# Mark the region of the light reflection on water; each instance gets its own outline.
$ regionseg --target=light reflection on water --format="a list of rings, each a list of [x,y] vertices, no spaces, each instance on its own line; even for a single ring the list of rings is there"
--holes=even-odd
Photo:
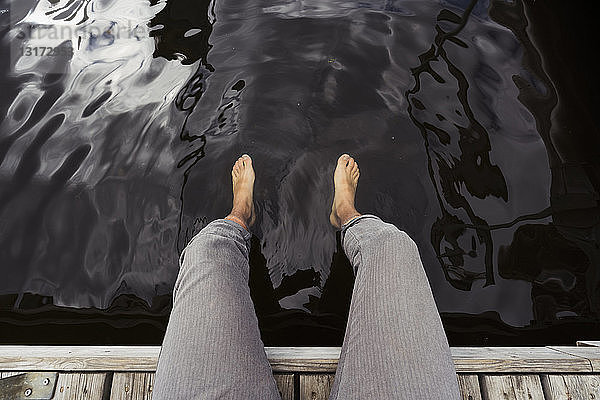
[[[528,35],[519,29],[525,19],[519,2],[455,1],[381,1],[363,2],[281,1],[104,1],[86,0],[50,2],[43,0],[18,10],[11,8],[18,27],[5,31],[4,54],[29,24],[47,24],[28,33],[54,26],[71,26],[72,40],[42,38],[23,42],[32,47],[72,47],[72,57],[26,57],[13,51],[3,66],[3,107],[7,111],[0,132],[0,246],[3,276],[0,294],[18,293],[15,308],[26,292],[51,297],[55,306],[107,308],[119,294],[131,294],[147,301],[170,292],[177,273],[177,253],[208,221],[226,214],[230,205],[230,166],[239,154],[246,151],[255,159],[257,223],[255,229],[271,284],[273,309],[301,309],[318,314],[327,308],[324,299],[337,241],[327,217],[332,197],[332,165],[340,152],[349,152],[359,160],[362,172],[357,202],[360,211],[373,213],[405,230],[417,241],[440,312],[478,314],[494,310],[508,325],[525,326],[532,320],[551,321],[564,314],[589,317],[597,307],[593,273],[598,257],[589,228],[558,212],[579,208],[577,201],[598,197],[586,170],[564,162],[550,134],[550,115],[558,96]]]

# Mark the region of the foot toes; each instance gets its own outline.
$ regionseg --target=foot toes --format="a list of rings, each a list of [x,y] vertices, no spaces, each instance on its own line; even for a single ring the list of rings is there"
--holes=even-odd
[[[239,159],[243,166],[248,166],[252,164],[252,160],[250,156],[247,154],[243,154]]]
[[[247,159],[242,156],[238,158],[234,164],[232,171],[232,175],[234,172],[237,176],[241,171],[244,166],[245,167]]]
[[[348,161],[349,158],[350,160],[350,156],[347,154],[342,154],[338,159],[338,164],[341,165],[346,165]]]
[[[348,161],[347,167],[350,169],[354,168],[355,164],[356,165],[355,161],[351,156]]]

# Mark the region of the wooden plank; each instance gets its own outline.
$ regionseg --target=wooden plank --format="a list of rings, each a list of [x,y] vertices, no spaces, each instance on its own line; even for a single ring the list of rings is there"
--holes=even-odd
[[[60,373],[58,379],[55,394],[53,400],[103,400],[104,385],[107,373]]]
[[[600,341],[578,341],[576,342],[577,346],[590,347],[600,347]]]
[[[600,375],[543,375],[541,378],[543,388],[546,396],[546,400],[566,400],[589,399],[600,399]]]
[[[154,373],[114,373],[112,383],[110,400],[151,400],[154,382]]]
[[[64,371],[109,371],[150,372],[155,371],[160,347],[156,346],[0,346],[0,370],[25,371],[45,370]],[[544,347],[459,347],[451,348],[457,373],[566,373],[593,372],[592,367],[600,372],[600,351],[595,351],[593,347],[574,347]],[[270,347],[265,349],[274,373],[306,372],[311,373],[334,373],[337,366],[340,348],[336,347],[315,347],[309,348],[287,347]]]
[[[313,373],[317,372],[328,373],[334,373],[336,370],[341,348],[339,347],[267,347],[265,350],[274,372],[306,372]]]
[[[506,400],[544,400],[544,395],[539,375],[483,375],[480,382],[481,386],[482,396],[484,400],[495,400],[499,399]]]
[[[160,346],[0,346],[0,369],[7,370],[30,370],[85,371],[117,371],[146,372],[155,371],[160,350]],[[274,372],[293,372],[297,371],[324,372],[335,372],[340,351],[340,347],[317,347],[310,348],[288,347],[269,347],[265,349],[270,360]]]
[[[295,400],[294,393],[294,374],[273,374],[278,387],[282,400]]]
[[[156,346],[0,346],[0,370],[44,370],[67,371],[155,371],[160,347]]]
[[[459,374],[458,377],[459,386],[461,394],[461,399],[466,400],[482,400],[480,387],[479,383],[479,379],[477,375],[469,375]]]
[[[160,346],[0,346],[0,369],[7,370],[19,370],[96,371],[129,371],[133,372],[142,371],[147,372],[156,370],[157,361],[160,350]],[[304,371],[317,372],[335,372],[340,351],[340,347],[314,347],[310,348],[290,347],[266,347],[266,352],[270,360],[274,372],[300,372]]]
[[[587,360],[590,366],[592,372],[600,372],[600,347],[587,347],[565,346],[549,346],[548,348],[573,356],[583,358]]]
[[[335,375],[333,374],[302,374],[300,377],[300,400],[326,400],[328,399]]]
[[[579,372],[592,372],[589,361],[584,358],[558,351],[545,347],[456,347],[451,349],[457,373],[510,373]]]

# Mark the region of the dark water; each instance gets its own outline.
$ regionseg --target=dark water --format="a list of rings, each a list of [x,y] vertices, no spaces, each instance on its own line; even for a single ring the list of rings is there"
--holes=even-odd
[[[169,312],[171,291],[178,269],[176,257],[187,241],[211,220],[225,215],[231,205],[230,167],[239,154],[246,152],[255,158],[257,220],[251,258],[251,288],[266,344],[341,344],[352,283],[351,271],[328,220],[334,161],[341,152],[350,152],[362,166],[356,208],[375,214],[408,232],[417,242],[451,344],[508,344],[565,343],[598,336],[600,299],[600,131],[593,114],[598,104],[598,77],[589,61],[592,28],[580,22],[594,16],[582,3],[576,10],[556,1],[302,1],[72,0],[2,1],[2,20],[0,185],[0,342],[99,343],[160,343]]]

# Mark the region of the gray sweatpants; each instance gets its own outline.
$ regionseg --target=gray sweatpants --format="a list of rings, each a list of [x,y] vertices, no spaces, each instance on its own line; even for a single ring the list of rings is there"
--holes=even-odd
[[[363,215],[342,228],[342,243],[356,276],[347,327],[338,368],[329,399],[439,399],[450,400],[459,398],[458,384],[449,348],[416,245],[407,234],[371,215]],[[280,398],[264,349],[248,287],[249,269],[248,259],[250,234],[233,221],[216,219],[192,239],[181,256],[181,267],[174,291],[174,304],[160,354],[152,400],[173,399],[245,399],[267,400]]]

